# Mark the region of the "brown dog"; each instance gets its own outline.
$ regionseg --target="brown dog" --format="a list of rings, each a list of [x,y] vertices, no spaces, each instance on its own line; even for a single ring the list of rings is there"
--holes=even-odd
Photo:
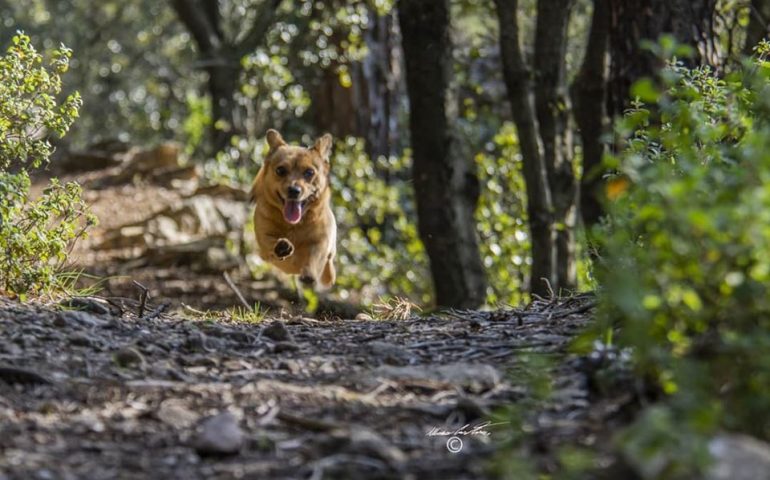
[[[309,148],[288,145],[277,131],[271,129],[266,133],[270,150],[253,184],[251,195],[256,204],[254,216],[254,226],[261,257],[286,273],[299,275],[301,282],[307,286],[314,286],[320,279],[320,284],[327,287],[334,283],[336,276],[333,260],[336,254],[336,224],[330,202],[329,172],[332,137],[328,134],[321,137]]]

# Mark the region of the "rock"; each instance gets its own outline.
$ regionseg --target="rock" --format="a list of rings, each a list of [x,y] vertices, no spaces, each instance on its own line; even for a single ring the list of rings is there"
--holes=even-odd
[[[770,444],[748,436],[732,434],[721,434],[709,442],[709,451],[714,462],[709,469],[705,478],[709,480],[749,480],[770,479]]]
[[[132,257],[128,259],[133,268],[149,265],[156,267],[190,265],[197,271],[214,271],[218,272],[240,265],[236,253],[232,251],[234,245],[241,245],[244,240],[244,228],[249,215],[248,203],[202,195],[184,199],[138,222],[119,226],[105,232],[103,241],[95,247],[100,250],[131,249]]]
[[[91,328],[99,326],[103,326],[109,323],[87,312],[74,310],[66,310],[58,313],[54,319],[53,324],[58,327],[62,327],[77,326]]]
[[[301,365],[298,361],[291,359],[285,359],[280,361],[278,365],[279,369],[288,371],[292,374],[296,374],[300,373],[302,369]]]
[[[263,328],[262,335],[270,339],[277,341],[288,341],[292,340],[292,336],[283,322],[277,320],[270,323],[270,324]]]
[[[189,409],[187,405],[183,400],[172,398],[163,401],[154,415],[164,423],[177,429],[183,429],[191,427],[197,422],[199,418],[198,414]]]
[[[103,315],[110,315],[111,313],[110,305],[105,300],[87,297],[75,297],[66,299],[59,303],[63,306],[63,307],[94,314]]]
[[[146,364],[146,362],[143,355],[135,348],[127,347],[116,351],[113,355],[113,359],[116,365],[123,368],[134,366],[138,366],[142,369]]]
[[[355,320],[364,321],[369,321],[373,320],[373,317],[369,314],[365,313],[361,312],[363,313],[359,313],[355,316]]]
[[[370,354],[380,358],[384,363],[392,365],[405,365],[414,357],[406,349],[394,344],[380,341],[373,341],[366,344],[366,348]]]
[[[0,381],[10,384],[31,385],[51,384],[52,382],[48,379],[40,374],[31,370],[7,366],[0,366]]]
[[[492,366],[483,364],[456,363],[445,365],[393,366],[381,366],[361,377],[364,382],[376,386],[377,377],[393,380],[409,386],[436,389],[459,387],[470,392],[477,393],[489,390],[499,384],[501,379],[500,373]]]
[[[210,337],[201,332],[199,332],[190,336],[186,339],[183,345],[184,349],[191,352],[209,352],[214,351],[221,347],[222,343],[221,339]]]
[[[281,342],[277,342],[274,346],[273,353],[277,353],[286,352],[296,351],[300,349],[299,345],[293,342],[285,341]]]
[[[202,456],[235,455],[239,452],[244,442],[244,434],[239,426],[235,417],[229,412],[225,412],[209,417],[202,421],[198,428],[197,434],[194,441],[194,446],[198,454]]]
[[[71,345],[77,346],[90,347],[94,347],[96,343],[93,338],[83,333],[77,332],[68,336],[68,340]]]

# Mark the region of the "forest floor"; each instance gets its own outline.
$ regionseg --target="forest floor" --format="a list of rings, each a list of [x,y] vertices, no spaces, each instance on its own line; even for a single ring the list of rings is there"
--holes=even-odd
[[[85,296],[28,303],[0,300],[0,479],[227,478],[437,478],[496,478],[493,467],[514,454],[509,444],[521,431],[510,408],[534,399],[531,358],[550,359],[549,373],[554,389],[549,401],[526,413],[530,420],[529,442],[525,447],[545,471],[553,469],[555,447],[567,442],[588,445],[600,443],[634,397],[626,391],[598,401],[593,395],[589,360],[567,353],[568,344],[589,321],[595,300],[589,294],[562,300],[539,300],[522,310],[508,309],[495,312],[455,311],[396,319],[373,319],[332,304],[333,315],[313,318],[294,312],[276,282],[241,275],[234,278],[247,297],[274,307],[265,318],[250,319],[231,314],[205,312],[239,305],[236,296],[218,274],[178,265],[160,267],[97,251],[111,229],[138,221],[180,199],[173,189],[149,185],[121,184],[86,193],[103,223],[93,239],[78,247],[83,270],[104,278],[101,291]],[[86,183],[100,180],[104,174],[85,174]],[[145,301],[136,280],[151,293]]]

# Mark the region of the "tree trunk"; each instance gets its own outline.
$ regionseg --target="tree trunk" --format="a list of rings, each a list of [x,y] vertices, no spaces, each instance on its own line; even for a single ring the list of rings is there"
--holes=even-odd
[[[485,299],[486,282],[477,243],[474,215],[479,193],[479,187],[472,160],[458,154],[456,142],[452,133],[448,109],[451,66],[451,45],[449,33],[449,0],[399,0],[398,11],[406,70],[407,90],[410,102],[410,129],[413,154],[413,176],[417,207],[419,232],[429,257],[437,305],[459,308],[471,308],[479,306]]]
[[[567,90],[565,61],[567,42],[567,29],[573,0],[538,0],[537,5],[534,64],[535,72],[535,106],[553,204],[553,219],[556,231],[556,282],[552,286],[555,292],[562,290],[573,290],[576,286],[575,232],[577,214],[577,179],[574,173],[572,131],[569,120],[571,108]]]
[[[244,127],[242,110],[235,100],[235,95],[239,87],[240,68],[235,65],[239,63],[228,63],[224,62],[220,65],[211,66],[206,68],[209,76],[208,81],[208,90],[211,97],[212,117],[212,131],[211,135],[213,152],[219,152],[228,147],[233,136],[244,132]]]
[[[382,16],[378,15],[375,9],[371,8],[369,13],[372,18],[371,26],[363,33],[370,53],[362,60],[361,75],[365,80],[368,109],[366,138],[368,154],[373,157],[395,155],[398,151],[398,127],[399,99],[403,93],[403,83],[401,77],[399,51],[397,47],[400,37],[394,11]]]
[[[761,41],[768,37],[770,22],[770,0],[751,0],[749,18],[749,23],[746,30],[746,39],[743,50],[745,55],[751,55],[755,46]]]
[[[527,210],[530,230],[532,250],[532,264],[530,280],[530,293],[546,296],[549,292],[548,286],[556,286],[556,238],[553,226],[553,207],[547,169],[544,158],[544,150],[539,131],[538,120],[535,113],[532,74],[524,60],[520,46],[517,9],[518,0],[495,0],[500,32],[500,47],[504,78],[514,121],[516,126],[523,163],[523,171],[527,192]]]
[[[594,0],[594,8],[589,36],[584,59],[578,74],[573,84],[572,94],[574,106],[574,113],[582,143],[583,163],[583,172],[580,191],[580,207],[582,218],[587,230],[597,224],[603,213],[604,192],[602,179],[603,169],[602,159],[604,152],[604,145],[601,138],[607,127],[606,102],[607,61],[609,28],[608,0]]]
[[[170,0],[172,6],[194,40],[199,52],[200,60],[208,74],[208,90],[211,97],[212,109],[212,132],[211,136],[213,154],[230,145],[230,140],[235,134],[244,132],[244,110],[235,99],[240,84],[241,58],[251,52],[264,43],[269,29],[275,20],[276,14],[282,0],[265,0],[252,7],[257,9],[254,21],[237,42],[232,38],[227,38],[222,27],[222,18],[218,2],[214,0]]]
[[[382,156],[396,155],[399,150],[399,99],[404,95],[400,67],[399,33],[394,9],[385,15],[378,15],[377,10],[370,6],[369,13],[371,19],[370,26],[362,32],[369,52],[360,62],[353,62],[347,65],[352,82],[351,86],[341,86],[336,71],[339,66],[334,64],[325,69],[311,90],[313,122],[318,131],[328,131],[338,138],[349,135],[366,138],[366,153],[373,159]],[[345,41],[345,37],[333,38],[338,44]]]
[[[716,37],[713,30],[716,0],[609,0],[610,10],[610,74],[608,82],[608,103],[609,113],[613,115],[621,115],[628,106],[630,98],[630,88],[633,83],[643,77],[653,77],[663,66],[662,61],[643,48],[641,44],[646,40],[657,41],[664,34],[673,35],[679,43],[693,47],[694,57],[687,62],[692,65],[709,64],[716,66],[717,62],[715,43]]]

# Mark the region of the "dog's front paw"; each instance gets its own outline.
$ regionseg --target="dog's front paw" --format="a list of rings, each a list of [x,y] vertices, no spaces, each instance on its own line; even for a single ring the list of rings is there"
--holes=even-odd
[[[281,238],[276,241],[274,248],[274,253],[279,260],[283,260],[293,254],[294,250],[294,246],[287,238]]]

